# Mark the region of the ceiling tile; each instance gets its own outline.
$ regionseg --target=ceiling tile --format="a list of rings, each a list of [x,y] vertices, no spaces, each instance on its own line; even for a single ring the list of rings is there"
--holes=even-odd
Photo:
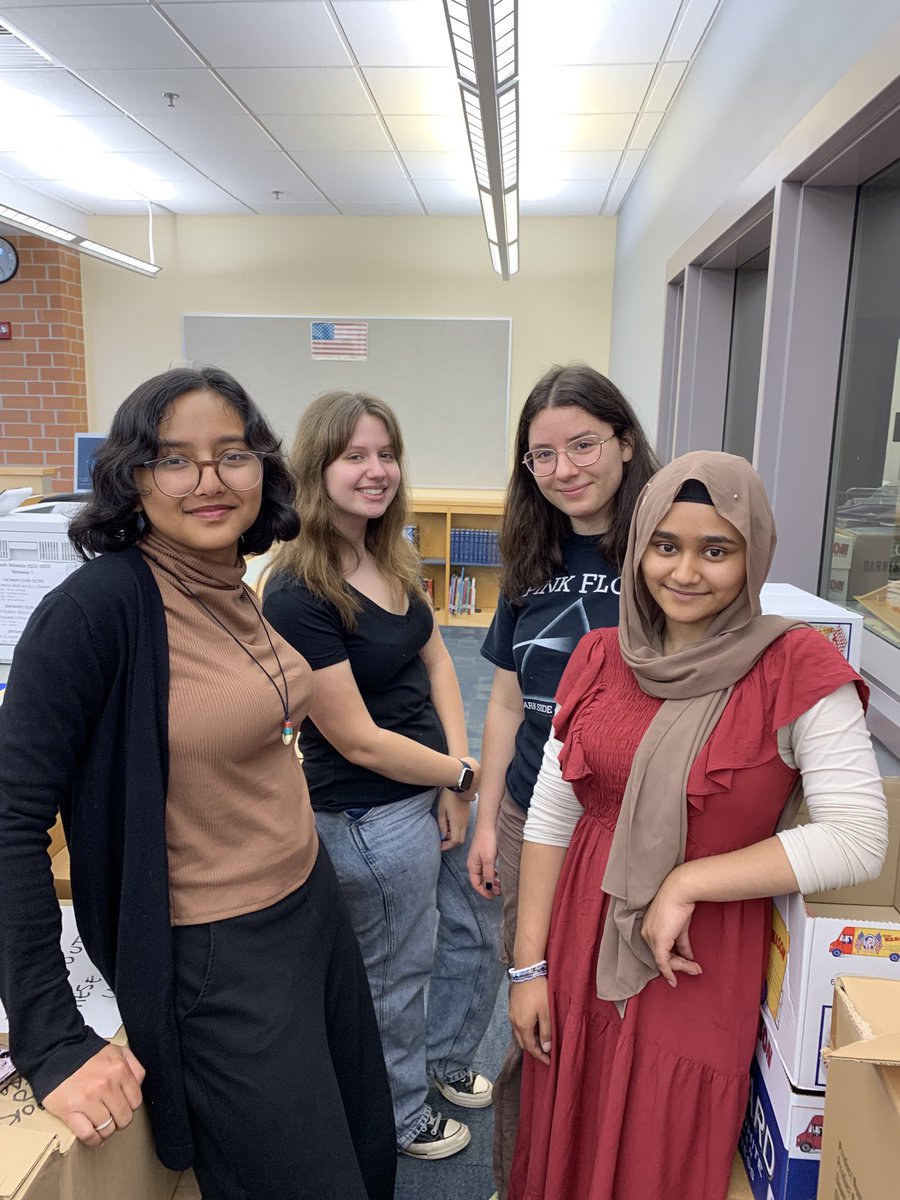
[[[524,187],[526,179],[535,183],[541,180],[604,180],[608,183],[612,178],[621,156],[621,151],[603,151],[599,152],[574,152],[522,153],[520,172]]]
[[[252,0],[238,3],[163,3],[163,11],[213,67],[257,67],[348,66],[347,54],[323,4],[295,0]]]
[[[164,116],[169,112],[198,116],[238,115],[244,110],[218,81],[213,73],[198,65],[191,70],[90,70],[82,72],[82,78],[126,111],[135,116],[152,115]],[[171,108],[164,92],[173,92],[178,97]]]
[[[228,155],[258,153],[278,149],[250,116],[194,116],[179,114],[177,110],[167,110],[159,116],[143,116],[141,120],[166,146],[182,154],[202,168],[203,160],[224,150]]]
[[[471,158],[467,150],[453,153],[406,152],[402,156],[407,169],[414,179],[462,179],[474,182],[474,171]]]
[[[354,69],[350,67],[319,68],[303,67],[299,68],[224,68],[219,72],[249,108],[259,115],[372,114],[372,105]]]
[[[283,153],[274,150],[250,155],[219,153],[216,158],[205,162],[206,174],[217,184],[244,199],[252,199],[255,208],[258,203],[328,203],[326,199],[297,166]],[[281,201],[276,201],[272,193],[277,190],[282,193]]]
[[[157,151],[163,148],[152,134],[125,115],[115,113],[110,116],[82,117],[59,117],[54,119],[54,126],[58,126],[62,145],[77,146],[79,137],[87,136],[87,140],[98,151],[108,150],[129,153],[133,151]]]
[[[375,203],[380,204],[417,204],[415,191],[406,179],[398,181],[377,181],[361,178],[357,180],[347,180],[340,184],[332,184],[326,189],[330,197],[342,210],[349,204]]]
[[[592,152],[624,149],[635,120],[635,114],[583,115],[556,115],[548,114],[540,118],[535,114],[530,122],[529,139],[533,151],[587,151]]]
[[[301,154],[306,152],[329,151],[355,152],[360,151],[389,151],[390,145],[376,116],[336,116],[268,116],[265,120],[266,126],[285,148],[292,153]]]
[[[520,77],[530,71],[544,69],[548,64],[655,63],[660,57],[679,8],[680,0],[598,0],[588,4],[581,0],[520,0],[518,25]]]
[[[464,118],[461,113],[457,116],[386,116],[385,120],[397,147],[400,152],[436,152],[467,153],[468,149]]]
[[[197,58],[150,5],[101,4],[96,6],[82,5],[18,9],[9,24],[66,67],[75,70],[108,67],[111,62],[118,68],[175,68],[197,66]]]
[[[655,63],[585,66],[571,66],[550,68],[522,76],[520,80],[520,101],[523,115],[535,109],[556,113],[633,113],[639,110],[643,102],[654,71]]]
[[[348,203],[341,206],[342,212],[349,216],[424,216],[421,206],[416,202],[394,204],[384,203],[379,204],[367,203]]]
[[[603,210],[604,215],[614,215],[618,210],[642,163],[645,152],[637,150],[629,150],[623,156],[622,166],[608,194]]]
[[[364,66],[452,67],[453,61],[445,15],[440,0],[335,0],[333,7],[359,62]]]
[[[271,201],[261,203],[248,201],[256,212],[263,215],[282,216],[304,216],[337,215],[335,207],[323,201],[317,202],[293,202],[281,200],[277,202]],[[243,194],[239,198],[244,199]]]
[[[464,180],[418,180],[415,186],[430,212],[434,205],[449,206],[457,206],[461,212],[475,211],[480,212],[477,188],[474,181]]]
[[[585,216],[598,214],[601,208],[606,189],[599,181],[566,181],[560,185],[550,194],[545,195],[539,200],[529,201],[523,198],[520,202],[520,216],[534,215]]]
[[[0,90],[4,93],[10,88],[13,95],[20,94],[56,109],[61,115],[76,116],[89,116],[112,115],[117,111],[111,104],[62,68],[48,67],[44,69],[29,71],[9,71],[0,75]],[[4,96],[2,103],[5,107],[7,101]]]
[[[662,63],[655,83],[647,99],[646,111],[653,112],[661,112],[666,110],[683,76],[687,66],[686,62],[670,62]]]
[[[661,113],[645,113],[639,119],[629,146],[630,149],[644,151],[649,148],[651,142],[665,114]]]
[[[429,216],[478,217],[482,216],[480,204],[476,201],[470,201],[460,198],[460,200],[440,201],[433,201],[427,205]]]
[[[331,153],[306,154],[297,158],[301,166],[328,194],[333,189],[344,191],[358,179],[365,179],[374,184],[390,183],[397,184],[405,182],[406,177],[396,155],[392,152],[362,152],[351,154]]]
[[[450,68],[435,67],[429,68],[393,68],[369,67],[364,71],[366,79],[380,110],[384,114],[420,115],[425,114],[459,114],[462,110],[460,92],[454,71]]]
[[[688,60],[693,56],[702,37],[719,4],[719,0],[691,0],[683,15],[667,54],[668,60]]]

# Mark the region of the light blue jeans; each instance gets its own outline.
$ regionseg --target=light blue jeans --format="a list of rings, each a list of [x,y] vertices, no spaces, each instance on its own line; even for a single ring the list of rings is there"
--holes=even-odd
[[[503,970],[498,960],[500,905],[484,900],[471,889],[466,869],[466,858],[476,819],[471,813],[466,843],[442,854],[435,814],[437,791],[432,789],[404,800],[351,813],[317,813],[317,827],[338,875],[365,963],[383,1045],[393,1103],[398,1147],[403,1149],[425,1128],[431,1112],[426,1103],[429,1074],[450,1082],[466,1074],[489,1022]]]

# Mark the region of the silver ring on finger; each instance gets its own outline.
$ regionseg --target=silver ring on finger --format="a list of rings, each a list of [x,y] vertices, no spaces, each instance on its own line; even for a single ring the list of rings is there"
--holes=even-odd
[[[111,1115],[107,1120],[98,1125],[93,1126],[94,1130],[99,1133],[104,1131],[114,1123],[114,1119]]]

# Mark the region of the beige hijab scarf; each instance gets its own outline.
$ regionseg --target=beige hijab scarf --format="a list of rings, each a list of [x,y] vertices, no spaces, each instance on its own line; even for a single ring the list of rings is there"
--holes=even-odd
[[[650,948],[640,934],[645,912],[668,873],[684,859],[687,824],[687,782],[693,763],[721,716],[734,687],[778,637],[801,623],[776,616],[760,616],[760,591],[771,564],[776,542],[774,519],[761,479],[745,459],[724,453],[699,451],[684,455],[660,471],[643,490],[633,517],[623,570],[619,634],[622,655],[645,693],[665,700],[640,742],[629,776],[602,886],[611,900],[600,945],[597,969],[597,996],[623,1005],[659,973]],[[642,556],[685,481],[698,479],[706,486],[718,514],[737,528],[746,541],[747,581],[740,595],[715,617],[703,638],[670,654],[662,653],[663,615],[646,587],[640,568]]]

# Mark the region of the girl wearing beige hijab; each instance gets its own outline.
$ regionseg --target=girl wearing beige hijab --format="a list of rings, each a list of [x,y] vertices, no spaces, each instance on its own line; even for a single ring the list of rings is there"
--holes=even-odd
[[[527,1053],[519,1135],[509,1197],[521,1200],[724,1200],[746,1100],[768,944],[771,895],[848,885],[878,875],[887,845],[886,806],[864,718],[867,687],[826,639],[803,624],[760,614],[759,596],[776,546],[773,517],[761,481],[745,460],[721,453],[695,452],[673,462],[650,481],[634,513],[622,579],[620,629],[599,629],[583,637],[561,682],[556,715],[526,825],[510,1012],[515,1035]],[[793,811],[802,781],[811,823],[775,833],[786,810]]]

